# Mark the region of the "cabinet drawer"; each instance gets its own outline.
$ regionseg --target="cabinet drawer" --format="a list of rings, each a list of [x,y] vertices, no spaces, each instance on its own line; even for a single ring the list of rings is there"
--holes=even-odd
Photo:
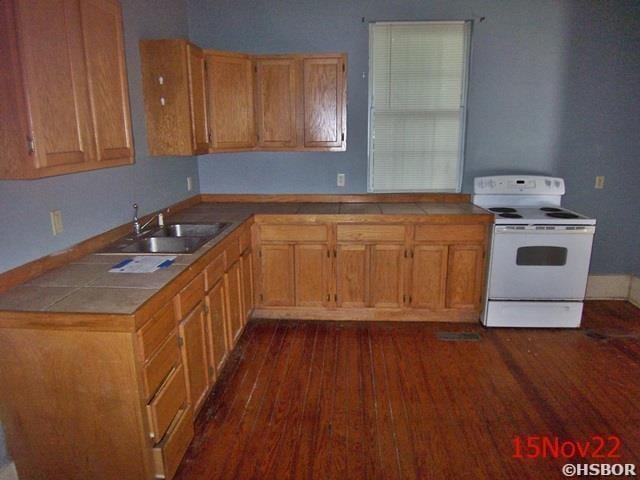
[[[148,361],[143,370],[145,394],[145,398],[148,399],[154,395],[164,380],[168,376],[172,369],[177,367],[180,362],[180,351],[178,346],[176,334],[174,332],[166,341],[154,356]]]
[[[262,225],[260,228],[260,241],[294,242],[315,241],[323,242],[327,241],[328,237],[327,227],[324,225]]]
[[[191,407],[186,409],[180,410],[172,422],[167,434],[160,444],[153,448],[153,453],[155,472],[156,478],[172,478],[174,475],[194,435],[192,412]]]
[[[203,299],[205,292],[205,282],[204,273],[200,273],[180,292],[176,298],[176,314],[179,320],[183,318]]]
[[[240,252],[241,254],[245,252],[251,245],[251,228],[249,227],[245,227],[247,228],[244,228],[240,235],[239,240],[239,246]]]
[[[176,413],[186,402],[186,391],[184,374],[182,365],[179,365],[173,369],[152,400],[147,406],[147,411],[149,419],[150,434],[156,442],[163,437]]]
[[[217,256],[210,262],[205,271],[206,275],[206,290],[208,291],[223,277],[226,267],[226,251],[224,251]]]
[[[337,225],[337,239],[339,242],[358,241],[373,241],[377,242],[382,241],[404,242],[405,236],[405,227],[402,225]]]
[[[174,329],[177,324],[174,309],[172,304],[168,303],[157,312],[140,330],[137,334],[142,358],[143,361],[151,357],[154,352],[158,349]]]
[[[486,232],[486,227],[483,225],[417,225],[415,233],[415,242],[447,242],[451,243],[466,242],[481,242],[485,240]]]

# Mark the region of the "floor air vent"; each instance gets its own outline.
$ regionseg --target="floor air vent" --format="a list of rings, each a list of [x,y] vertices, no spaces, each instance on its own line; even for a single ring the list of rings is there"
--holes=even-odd
[[[444,341],[477,341],[481,340],[480,334],[472,332],[437,332],[437,339]]]

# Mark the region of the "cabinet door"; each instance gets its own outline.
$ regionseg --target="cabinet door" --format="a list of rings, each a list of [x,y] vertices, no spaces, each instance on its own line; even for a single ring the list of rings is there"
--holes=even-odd
[[[69,172],[80,169],[95,156],[91,113],[85,63],[80,12],[77,0],[34,0],[30,2],[16,2],[17,18],[25,85],[29,106],[36,168],[46,170],[42,175]]]
[[[298,63],[295,58],[261,58],[256,61],[256,119],[258,131],[258,144],[262,147],[294,147],[297,143],[298,79]]]
[[[113,0],[81,0],[82,29],[84,38],[89,90],[93,115],[95,140],[97,152],[97,161],[113,164],[131,163],[133,159],[133,152],[131,138],[128,87],[124,51],[121,10],[119,4]]]
[[[337,247],[336,264],[336,273],[337,305],[341,307],[364,307],[368,305],[369,296],[368,285],[370,260],[369,251],[367,246],[363,244],[344,244]]]
[[[345,59],[343,55],[334,57],[309,57],[303,59],[303,99],[304,111],[303,119],[304,147],[322,147],[336,149],[341,149],[345,147],[346,125],[345,88]]]
[[[209,131],[207,110],[206,87],[206,77],[205,60],[204,55],[201,49],[191,44],[187,44],[188,58],[189,98],[191,117],[192,148],[194,153],[206,153],[209,148]]]
[[[294,246],[295,268],[295,305],[302,306],[317,307],[326,305],[330,301],[329,294],[329,252],[327,244],[299,244]]]
[[[295,305],[294,286],[294,249],[293,245],[285,244],[271,244],[260,247],[260,281],[259,298],[262,305],[269,306],[291,306]]]
[[[483,246],[479,245],[449,245],[447,277],[446,300],[446,306],[449,308],[468,308],[479,309],[481,300],[483,265]]]
[[[209,120],[211,124],[212,143],[211,147],[215,150],[243,149],[255,147],[256,141],[254,118],[252,63],[246,55],[227,54],[206,54],[209,101]]]
[[[369,280],[370,284],[370,306],[377,308],[393,308],[402,306],[404,288],[403,284],[404,272],[403,266],[404,262],[404,245],[396,244],[378,244],[369,246],[371,253],[371,272]]]
[[[227,295],[228,325],[228,343],[230,347],[234,345],[242,330],[244,324],[243,320],[242,291],[240,262],[236,261],[225,274],[225,286]]]
[[[245,325],[254,306],[253,278],[253,258],[251,251],[247,251],[240,259],[241,263],[243,304],[244,305],[243,322]]]
[[[444,308],[445,293],[447,270],[447,246],[432,245],[419,245],[415,247],[412,264],[411,291],[409,300],[412,307],[417,308],[439,309]]]
[[[211,349],[210,358],[210,363],[216,373],[219,374],[227,355],[229,349],[227,328],[226,299],[224,280],[220,280],[212,289],[209,293],[207,298],[209,309],[209,315],[208,317]]]
[[[207,352],[207,333],[206,318],[203,304],[201,303],[179,324],[179,334],[181,339],[182,349],[182,357],[186,375],[188,399],[195,411],[198,411],[204,400],[209,384],[209,364]]]

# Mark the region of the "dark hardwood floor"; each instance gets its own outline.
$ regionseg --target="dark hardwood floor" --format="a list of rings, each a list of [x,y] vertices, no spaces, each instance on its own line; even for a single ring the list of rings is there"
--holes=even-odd
[[[196,435],[178,473],[177,479],[459,479],[541,479],[564,478],[560,470],[565,463],[635,463],[640,471],[640,310],[625,302],[587,302],[582,330],[485,329],[478,325],[279,322],[251,322],[219,383],[203,408],[196,425]],[[595,436],[615,435],[621,439],[620,459],[514,458],[514,438],[520,436],[524,446],[530,434],[584,442]],[[447,341],[438,338],[438,332],[477,332],[479,340]],[[612,449],[608,439],[603,454]]]

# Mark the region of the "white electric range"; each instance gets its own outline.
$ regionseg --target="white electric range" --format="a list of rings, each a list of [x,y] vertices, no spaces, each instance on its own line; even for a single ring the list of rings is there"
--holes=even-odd
[[[485,306],[481,322],[488,327],[528,327],[575,328],[580,326],[596,220],[561,207],[561,199],[565,192],[564,180],[560,178],[528,175],[518,176],[504,175],[474,178],[473,203],[494,213],[495,217],[490,253]]]

